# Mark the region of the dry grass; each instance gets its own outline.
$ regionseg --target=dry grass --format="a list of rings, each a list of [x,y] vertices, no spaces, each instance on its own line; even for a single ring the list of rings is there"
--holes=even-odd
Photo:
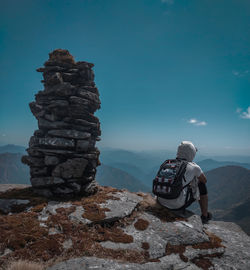
[[[143,242],[141,246],[143,249],[148,250],[150,247],[148,242]]]
[[[116,197],[109,194],[115,193],[117,190],[113,188],[109,187],[100,187],[98,192],[95,194],[91,196],[82,198],[80,201],[74,202],[72,203],[79,206],[80,205],[84,207],[84,213],[82,217],[92,221],[95,222],[99,222],[103,220],[106,217],[105,212],[107,212],[111,210],[107,208],[101,208],[99,205],[106,202],[108,200],[118,200],[120,199]]]
[[[134,227],[138,230],[142,231],[147,229],[149,225],[149,222],[146,220],[142,219],[138,219],[134,225]]]
[[[95,208],[96,204],[104,203],[109,199],[120,200],[112,195],[118,190],[111,188],[100,188],[97,194],[89,197],[85,197],[75,201],[70,201],[74,206],[67,208],[58,208],[55,215],[51,215],[44,223],[47,227],[41,227],[37,218],[40,212],[47,203],[41,201],[29,212],[24,212],[11,215],[0,215],[0,253],[6,249],[10,249],[14,252],[0,258],[0,265],[12,259],[23,259],[33,261],[41,260],[48,266],[52,264],[56,261],[61,261],[75,257],[86,256],[94,256],[102,258],[116,259],[133,262],[144,262],[148,260],[148,255],[144,251],[118,250],[107,249],[101,246],[99,242],[110,241],[120,243],[129,243],[133,242],[133,237],[124,233],[121,228],[134,222],[135,218],[133,215],[110,224],[102,223],[94,223],[91,225],[87,225],[75,223],[68,219],[69,214],[73,212],[77,206],[82,206],[86,209],[85,214],[88,219],[96,221],[100,221],[105,217],[104,214],[107,209]],[[63,242],[68,239],[72,239],[72,247],[68,249],[63,249]],[[49,228],[55,228],[61,232],[53,235],[49,235]],[[90,205],[94,205],[93,209]]]
[[[27,261],[19,260],[20,261],[15,261],[10,263],[7,267],[6,270],[44,270],[45,268],[41,264]]]
[[[74,58],[73,57],[69,52],[68,50],[61,49],[57,49],[55,50],[49,54],[49,59],[50,61],[54,61],[65,62],[75,64]]]
[[[157,204],[151,196],[142,194],[143,200],[132,214],[115,222],[110,223],[102,222],[105,217],[105,212],[109,210],[98,206],[110,199],[115,200],[120,200],[113,195],[118,191],[123,191],[108,187],[101,187],[95,195],[87,197],[78,198],[71,202],[73,206],[68,208],[58,208],[55,215],[51,215],[44,223],[47,227],[41,227],[37,218],[43,207],[47,205],[47,202],[40,198],[33,195],[30,189],[11,191],[0,195],[0,197],[15,198],[30,199],[34,208],[29,212],[23,212],[10,215],[0,215],[0,253],[3,253],[5,249],[9,249],[13,251],[5,256],[0,257],[0,265],[6,264],[8,261],[15,260],[41,261],[47,267],[55,263],[76,257],[91,256],[102,258],[117,259],[123,261],[138,263],[144,263],[150,261],[148,250],[150,245],[146,242],[142,243],[142,251],[124,249],[116,250],[105,248],[99,243],[106,241],[111,241],[117,243],[131,243],[134,241],[132,236],[125,233],[122,228],[134,224],[135,228],[140,230],[144,230],[149,226],[149,222],[140,218],[142,212],[147,211],[159,217],[165,221],[174,221],[178,219],[167,210]],[[69,220],[69,214],[73,212],[77,206],[82,206],[85,210],[84,217],[94,221],[91,225],[87,225],[75,223]],[[193,248],[202,249],[207,249],[221,247],[221,241],[217,236],[208,233],[210,241],[192,246]],[[186,248],[186,245],[173,246],[168,244],[166,247],[166,254],[177,253],[183,261],[189,261],[183,254]],[[209,263],[209,256],[198,256],[193,259],[193,263],[201,265],[205,270]],[[68,249],[63,248],[64,241],[69,239],[72,241],[72,246]],[[53,235],[49,235],[49,230],[54,227],[61,232]],[[212,256],[219,256],[219,254],[215,254]]]
[[[215,248],[226,247],[221,244],[222,240],[217,236],[212,233],[208,232],[205,233],[209,236],[209,242],[205,242],[192,245],[193,248],[196,249],[211,249]]]
[[[185,252],[186,248],[186,246],[184,245],[172,245],[168,243],[166,246],[166,255],[169,255],[173,253],[176,254],[183,254]]]
[[[200,268],[204,270],[208,270],[212,268],[210,267],[213,267],[213,265],[211,261],[208,259],[211,258],[215,257],[220,258],[223,254],[221,253],[212,253],[214,254],[200,255],[199,255],[191,260],[191,262],[195,264]]]

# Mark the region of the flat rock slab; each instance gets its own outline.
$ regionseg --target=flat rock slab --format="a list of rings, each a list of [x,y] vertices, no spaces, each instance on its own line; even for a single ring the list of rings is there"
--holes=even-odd
[[[22,189],[28,187],[30,187],[30,185],[20,184],[0,184],[0,193],[5,192],[12,189]]]
[[[118,199],[116,200],[107,200],[105,203],[99,204],[100,208],[110,209],[105,212],[106,217],[94,222],[111,222],[116,220],[121,219],[131,214],[134,210],[138,203],[142,201],[142,197],[127,191],[119,191],[106,194]],[[38,220],[42,222],[47,221],[49,215],[53,215],[58,214],[56,210],[60,208],[64,208],[75,207],[75,211],[69,214],[69,219],[75,222],[83,224],[90,224],[94,221],[81,217],[85,212],[84,206],[75,206],[72,202],[68,202],[50,201],[38,214]],[[1,199],[0,201],[0,211],[1,209]],[[12,200],[15,201],[23,201],[21,200]]]
[[[250,237],[237,225],[235,223],[218,221],[210,221],[209,224],[205,225],[206,230],[215,234],[219,236],[223,240],[222,244],[226,247],[225,252],[221,258],[212,258],[211,260],[215,267],[214,269],[236,270],[240,269],[241,270],[250,270]]]
[[[132,224],[122,229],[126,234],[133,236],[134,242],[126,244],[122,243],[116,243],[108,241],[100,243],[104,248],[119,249],[128,249],[139,250],[143,251],[142,246],[143,243],[147,243],[149,246],[148,252],[151,259],[159,258],[165,255],[166,249],[166,244],[177,245],[190,245],[207,241],[209,241],[208,235],[203,231],[203,227],[199,216],[194,216],[190,217],[187,221],[165,222],[162,221],[157,217],[152,214],[144,212],[139,214],[138,216]],[[139,222],[146,224],[148,224],[147,226],[140,228]]]
[[[133,270],[199,270],[200,268],[190,262],[186,263],[181,260],[178,255],[173,254],[173,255],[166,256],[160,259],[159,262],[151,262],[143,264],[133,263],[125,263],[113,260],[107,259],[102,259],[94,257],[84,257],[72,259],[55,265],[51,267],[47,268],[47,270],[94,270],[92,269],[101,270],[126,270],[124,269]]]
[[[126,216],[130,215],[135,208],[139,202],[141,202],[143,198],[133,193],[126,191],[122,191],[124,192],[120,192],[112,193],[112,197],[113,196],[119,199],[120,200],[107,200],[106,203],[100,204],[101,207],[110,209],[110,211],[106,212],[106,217],[103,221],[112,221],[123,218]]]
[[[118,198],[118,200],[107,200],[105,203],[99,204],[100,207],[109,209],[109,211],[105,211],[105,215],[106,217],[96,222],[111,222],[125,217],[131,214],[134,210],[138,203],[142,201],[142,197],[127,191],[123,191],[121,192],[110,193],[111,196]],[[83,206],[77,206],[75,211],[69,215],[69,218],[74,221],[78,223],[86,224],[90,224],[93,222],[92,221],[82,217],[85,211]]]
[[[15,207],[23,205],[24,206],[28,204],[29,204],[30,201],[29,200],[13,199],[0,199],[0,211],[4,213],[5,214],[7,214],[11,212],[14,207],[15,209]]]

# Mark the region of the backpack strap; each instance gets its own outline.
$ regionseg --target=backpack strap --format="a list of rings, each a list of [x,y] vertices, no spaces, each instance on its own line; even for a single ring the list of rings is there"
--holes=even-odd
[[[182,178],[180,179],[184,178],[185,183],[186,181],[186,180],[184,176],[188,162],[184,160],[183,161],[182,159],[181,164],[178,171],[177,170],[176,179],[178,178]]]
[[[161,165],[157,173],[158,176],[160,172],[164,167],[165,165],[171,161],[171,160],[168,159],[164,161]]]
[[[176,210],[183,210],[183,211],[192,204],[195,200],[193,196],[192,188],[190,186],[187,191],[187,192],[184,205],[181,207],[177,209],[173,209]],[[187,186],[190,184],[186,185]]]
[[[193,195],[192,188],[189,186],[187,190],[186,198],[185,199],[185,203],[183,207],[184,209],[191,205],[195,200]]]

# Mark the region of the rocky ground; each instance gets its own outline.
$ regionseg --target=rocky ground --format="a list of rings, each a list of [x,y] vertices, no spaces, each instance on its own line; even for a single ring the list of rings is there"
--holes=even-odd
[[[19,189],[3,190],[0,194],[0,267],[4,268],[10,260],[23,259],[42,262],[47,270],[114,269],[250,269],[250,238],[236,224],[223,222],[211,222],[207,225],[203,226],[198,215],[193,215],[187,218],[178,217],[159,206],[149,194],[141,193],[132,193],[125,190],[119,190],[109,187],[101,187],[95,195],[83,198],[79,197],[72,200],[51,200],[35,195],[30,187]]]

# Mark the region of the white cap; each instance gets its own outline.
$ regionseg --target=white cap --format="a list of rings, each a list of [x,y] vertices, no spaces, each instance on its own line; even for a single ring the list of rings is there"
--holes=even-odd
[[[198,151],[197,149],[192,142],[188,141],[182,141],[180,145],[178,147],[177,154],[177,158],[184,159],[187,161],[192,162],[194,158],[197,151]]]

